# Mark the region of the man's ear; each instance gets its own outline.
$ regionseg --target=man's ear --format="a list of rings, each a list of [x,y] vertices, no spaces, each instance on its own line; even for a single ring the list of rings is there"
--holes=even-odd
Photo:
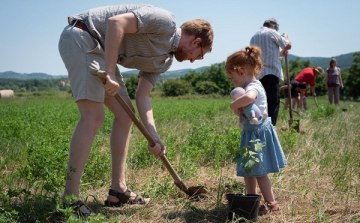
[[[198,38],[195,38],[192,42],[193,45],[197,45],[201,43],[199,42],[202,42],[202,39],[200,37],[196,37]]]

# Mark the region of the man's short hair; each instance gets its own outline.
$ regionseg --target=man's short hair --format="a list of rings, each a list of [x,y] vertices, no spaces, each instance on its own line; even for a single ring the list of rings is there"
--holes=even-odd
[[[278,24],[276,19],[274,18],[270,18],[266,20],[263,25],[264,26],[269,28],[273,26],[274,24],[277,31],[279,28],[279,24]]]
[[[196,37],[197,38],[198,37],[202,39],[202,43],[203,47],[208,47],[210,48],[209,52],[211,52],[213,43],[214,36],[214,32],[212,27],[209,22],[203,19],[194,19],[196,20],[191,20],[184,23],[179,27],[183,30],[181,31],[185,33],[188,35],[192,35]]]

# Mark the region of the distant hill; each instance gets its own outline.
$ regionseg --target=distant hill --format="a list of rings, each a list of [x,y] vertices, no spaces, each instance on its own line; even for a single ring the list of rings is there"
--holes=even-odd
[[[354,53],[350,53],[332,57],[330,58],[322,57],[300,57],[299,56],[300,61],[306,60],[310,60],[313,66],[321,66],[324,70],[329,66],[329,62],[331,58],[337,58],[337,65],[343,70],[348,68],[352,65],[354,57]],[[32,79],[56,79],[67,78],[67,75],[58,75],[56,76],[43,73],[28,73],[30,74],[22,73],[18,73],[11,71],[7,71],[5,72],[0,72],[0,78],[15,79],[27,80]],[[205,66],[195,69],[182,69],[178,70],[168,71],[161,75],[162,78],[174,78],[183,76],[192,70],[196,72],[200,72],[210,66]],[[122,71],[122,75],[126,78],[138,74],[138,70],[132,70],[123,72]],[[298,58],[296,55],[288,54],[288,61]]]
[[[65,75],[58,75],[56,76],[43,73],[28,73],[30,74],[23,73],[19,73],[11,71],[8,71],[4,72],[0,72],[0,78],[13,79],[25,80],[34,79],[57,79],[66,78],[69,76]],[[162,78],[174,78],[183,76],[187,73],[192,70],[198,72],[200,72],[208,67],[208,66],[198,68],[194,69],[183,69],[171,71],[168,71],[161,75]],[[124,78],[127,78],[134,75],[138,75],[138,71],[136,70],[131,70],[127,71],[121,72]]]
[[[312,66],[319,66],[323,68],[324,70],[329,67],[329,63],[331,59],[332,58],[336,58],[337,62],[337,66],[342,70],[350,68],[353,62],[354,58],[354,54],[355,52],[351,53],[350,53],[332,57],[328,58],[324,57],[299,57],[300,59],[300,61],[306,60],[310,60],[312,62]],[[297,58],[298,56],[293,55],[289,54],[288,57],[288,61],[293,60]]]
[[[25,80],[34,79],[54,79],[67,78],[67,75],[58,75],[56,76],[43,73],[32,73],[28,74],[24,73],[18,73],[11,71],[7,71],[5,72],[0,72],[0,78],[15,79]]]
[[[171,71],[168,71],[161,75],[162,78],[174,78],[183,76],[191,71],[199,72],[199,73],[205,69],[209,67],[210,66],[206,66],[202,67],[194,69],[183,69]],[[138,75],[138,71],[136,70],[130,70],[132,71],[128,71],[122,72],[123,77],[125,78],[129,77],[133,75]]]

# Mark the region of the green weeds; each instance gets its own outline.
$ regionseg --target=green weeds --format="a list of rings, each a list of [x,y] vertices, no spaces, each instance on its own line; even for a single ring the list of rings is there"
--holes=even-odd
[[[212,127],[209,122],[207,123],[203,123],[198,126],[194,126],[189,130],[188,135],[189,136],[181,152],[183,157],[191,157],[201,165],[207,165],[222,166],[227,163],[228,163],[232,156],[238,149],[239,144],[240,140],[240,132],[239,128],[222,130],[219,127],[220,123],[216,123]]]
[[[282,148],[286,154],[287,153],[295,152],[298,146],[299,133],[293,128],[291,128],[287,131],[282,131],[281,134],[280,140]]]
[[[334,114],[336,109],[336,106],[332,104],[327,104],[326,106],[322,105],[319,107],[312,110],[311,111],[311,118],[312,120],[316,120],[324,118],[328,118]]]
[[[94,200],[84,202],[96,213],[88,219],[76,219],[70,209],[62,207],[60,200],[64,187],[70,138],[79,118],[77,107],[73,100],[65,97],[55,99],[48,96],[29,99],[18,99],[0,102],[0,222],[138,222],[152,220],[162,222],[209,222],[225,222],[227,209],[224,203],[224,194],[228,192],[243,192],[245,187],[240,178],[236,178],[232,160],[239,148],[241,131],[238,127],[238,120],[229,108],[230,99],[187,99],[181,100],[175,99],[153,100],[154,114],[159,134],[167,147],[166,155],[179,175],[184,181],[193,180],[205,181],[211,192],[209,200],[197,203],[186,201],[178,193],[178,189],[160,161],[151,156],[147,150],[147,142],[138,130],[133,126],[127,162],[128,186],[146,197],[151,197],[154,203],[146,208],[123,207],[115,210],[104,208],[102,204],[110,185],[111,163],[109,140],[113,118],[111,113],[105,108],[106,119],[95,138],[91,152],[81,180],[81,197],[91,198],[87,194],[94,194]],[[280,222],[309,221],[317,222],[334,220],[330,209],[332,204],[355,205],[360,202],[359,174],[360,140],[359,116],[356,112],[359,108],[359,103],[354,102],[350,105],[342,105],[349,108],[346,113],[331,105],[322,105],[319,99],[320,106],[303,112],[300,116],[302,135],[293,130],[277,132],[289,165],[279,174],[269,175],[274,186],[274,193],[280,200],[283,209]],[[288,127],[288,111],[280,111],[277,128]],[[351,216],[343,209],[342,220],[356,222],[360,220],[357,216]],[[263,222],[268,222],[269,218],[264,218]]]

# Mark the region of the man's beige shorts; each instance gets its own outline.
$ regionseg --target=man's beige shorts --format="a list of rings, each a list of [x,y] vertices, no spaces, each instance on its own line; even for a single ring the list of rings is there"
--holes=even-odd
[[[76,101],[83,99],[99,102],[103,102],[106,95],[103,85],[98,78],[91,74],[91,71],[98,70],[98,69],[105,70],[105,65],[104,50],[95,38],[94,38],[87,32],[76,27],[69,25],[62,32],[59,42],[59,51],[67,70],[73,95]],[[117,66],[116,68],[116,78],[121,88],[118,94],[121,95],[128,95],[123,79]]]

